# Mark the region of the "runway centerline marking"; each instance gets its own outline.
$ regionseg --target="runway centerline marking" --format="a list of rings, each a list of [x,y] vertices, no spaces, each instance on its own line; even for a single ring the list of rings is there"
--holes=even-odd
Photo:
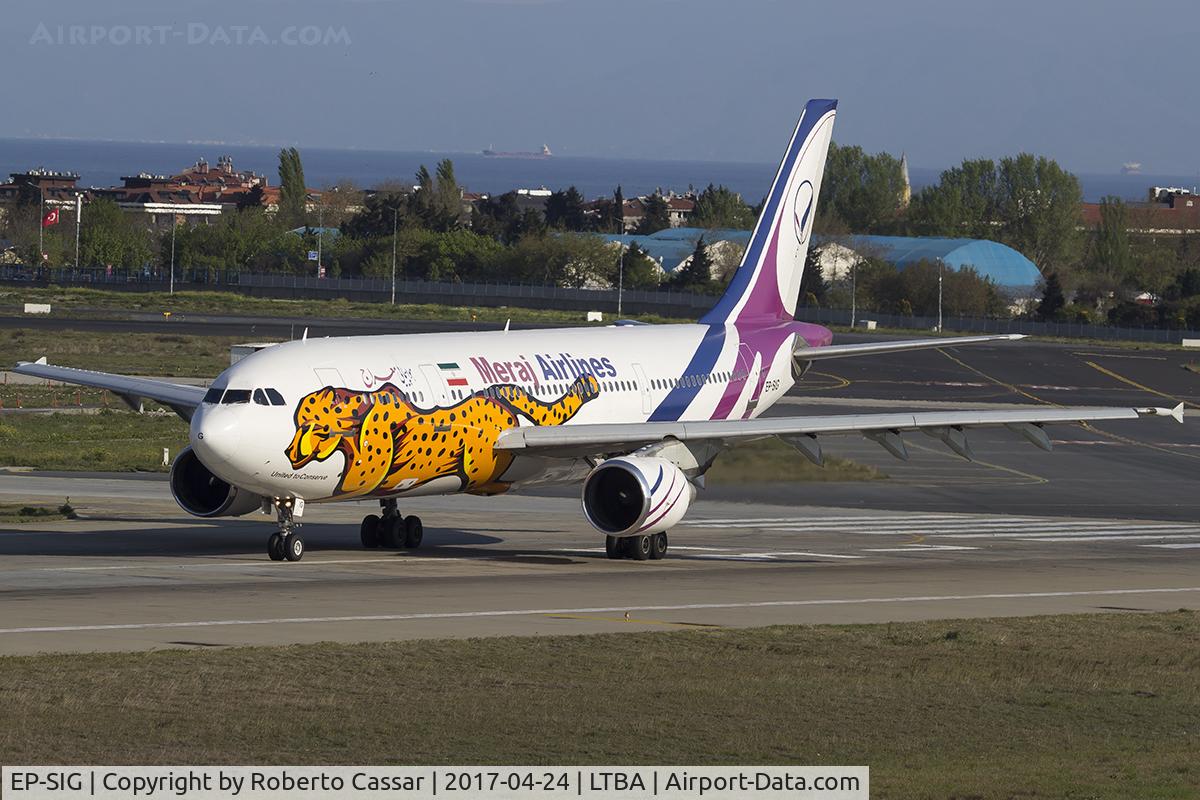
[[[999,593],[793,600],[655,605],[638,605],[570,608],[485,610],[450,612],[430,612],[405,614],[210,620],[185,622],[154,622],[59,626],[39,626],[0,629],[0,635],[102,631],[224,627],[281,624],[328,624],[332,623],[408,621],[608,613],[735,609],[754,608],[865,605],[986,600],[1011,600],[1158,594],[1200,593],[1200,586],[1006,593]]]

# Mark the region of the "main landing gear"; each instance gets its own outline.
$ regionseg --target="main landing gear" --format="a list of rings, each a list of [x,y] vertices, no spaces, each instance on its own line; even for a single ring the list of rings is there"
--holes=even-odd
[[[609,559],[618,559],[627,558],[640,561],[649,560],[660,560],[665,557],[669,545],[667,533],[661,532],[654,534],[626,537],[606,536],[606,553]]]
[[[371,549],[382,547],[393,549],[407,548],[412,549],[419,547],[423,539],[423,526],[420,518],[414,515],[405,517],[399,513],[396,499],[380,500],[381,511],[380,515],[371,514],[363,518],[360,528],[360,539],[364,548]]]
[[[278,519],[279,529],[268,538],[267,549],[270,559],[274,561],[301,561],[305,551],[305,542],[298,532],[301,523],[296,520],[303,513],[303,499],[282,499],[274,501],[273,505]]]

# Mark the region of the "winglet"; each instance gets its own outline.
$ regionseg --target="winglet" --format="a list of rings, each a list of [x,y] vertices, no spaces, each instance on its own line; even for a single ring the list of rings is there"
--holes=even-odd
[[[1171,409],[1160,407],[1136,408],[1133,410],[1140,416],[1168,416],[1174,418],[1178,423],[1183,423],[1184,419],[1184,403],[1181,402]]]
[[[42,356],[33,363],[41,365],[47,365],[47,356]]]

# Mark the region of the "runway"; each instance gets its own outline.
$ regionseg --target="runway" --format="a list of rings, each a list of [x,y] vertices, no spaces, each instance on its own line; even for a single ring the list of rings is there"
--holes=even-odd
[[[1183,426],[1166,419],[1053,428],[1054,453],[1046,454],[1006,431],[971,432],[976,461],[967,463],[927,436],[907,436],[912,459],[900,463],[861,437],[826,437],[826,452],[879,466],[889,477],[861,483],[711,485],[671,537],[672,553],[662,562],[609,561],[580,513],[574,487],[545,497],[421,498],[404,509],[425,519],[426,545],[419,551],[365,551],[358,547],[357,523],[370,504],[311,508],[304,528],[309,554],[298,564],[269,562],[262,550],[272,522],[263,517],[205,521],[187,517],[172,503],[163,476],[0,475],[0,500],[58,502],[68,495],[85,519],[0,529],[0,653],[193,647],[518,634],[545,635],[792,623],[836,623],[1109,610],[1124,612],[1200,607],[1200,497],[1197,489],[1200,425],[1191,418]],[[1103,404],[1200,407],[1200,375],[1185,368],[1195,357],[1177,349],[1142,350],[1042,343],[1018,343],[819,364],[771,414],[864,413],[876,410]]]
[[[412,505],[426,522],[426,544],[418,551],[364,551],[357,546],[357,521],[369,504],[316,509],[304,531],[310,552],[299,564],[269,562],[261,550],[271,524],[264,518],[198,522],[173,509],[162,481],[3,476],[0,495],[59,499],[67,492],[88,519],[0,530],[0,654],[76,651],[504,635],[553,635],[789,623],[837,623],[1089,611],[1100,609],[1159,610],[1200,607],[1200,524],[1008,515],[843,511],[801,506],[761,506],[705,501],[672,534],[672,553],[662,562],[609,561],[571,499],[539,497],[431,498]]]

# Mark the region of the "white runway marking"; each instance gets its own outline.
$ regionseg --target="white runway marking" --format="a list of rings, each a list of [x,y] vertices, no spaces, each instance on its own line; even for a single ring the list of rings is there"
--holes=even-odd
[[[1200,549],[1200,543],[1165,543],[1163,544],[1149,544],[1139,545],[1142,547],[1169,549]]]
[[[1146,539],[1200,538],[1200,525],[1184,522],[965,514],[899,514],[795,518],[740,518],[723,521],[708,519],[684,521],[688,524],[786,534],[813,534],[881,536],[919,536],[923,538],[960,540],[981,539],[1052,543],[1085,542],[1119,542]],[[893,547],[863,548],[864,553],[918,552],[919,548],[909,545]],[[928,545],[924,548],[952,549],[953,545]],[[978,549],[963,544],[961,549]]]
[[[755,608],[859,605],[951,602],[985,600],[1011,600],[1134,595],[1200,593],[1200,587],[1163,587],[1159,588],[1107,589],[1039,592],[817,599],[748,602],[566,608],[490,610],[373,615],[210,620],[183,622],[154,622],[10,628],[0,629],[0,635],[50,633],[221,627],[284,624],[322,624],[356,622],[381,622],[579,614],[736,609]]]

